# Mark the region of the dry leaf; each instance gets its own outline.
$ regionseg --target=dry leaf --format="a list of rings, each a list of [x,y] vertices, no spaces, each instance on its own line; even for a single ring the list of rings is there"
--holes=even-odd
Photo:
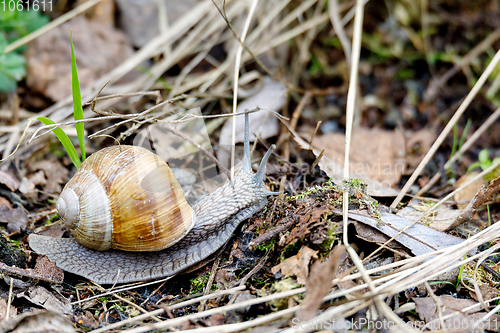
[[[82,91],[103,75],[113,69],[133,54],[133,50],[123,33],[106,24],[93,21],[88,21],[85,17],[80,15],[45,33],[30,43],[25,54],[27,62],[27,72],[26,83],[33,90],[47,96],[55,101],[59,101],[71,95],[71,74],[70,45],[70,28],[73,32],[73,42],[78,64],[78,75]]]
[[[7,206],[3,205],[0,208],[0,223],[7,223],[7,230],[10,234],[20,230],[25,230],[28,222],[28,218],[26,212],[20,208],[10,209]]]
[[[7,312],[7,302],[5,298],[0,297],[0,323],[5,321]],[[9,317],[14,317],[16,314],[17,316],[17,310],[11,303],[9,311]]]
[[[451,227],[455,222],[458,216],[463,213],[461,209],[455,209],[451,208],[451,205],[443,204],[437,208],[437,209],[422,220],[422,223],[432,228],[443,232],[451,229]],[[428,210],[432,208],[435,202],[428,202],[418,199],[412,199],[407,206],[398,211],[397,215],[405,218],[411,221],[416,221],[423,217]]]
[[[360,212],[355,212],[349,211],[349,219],[358,221],[366,224],[388,236],[392,237],[411,224],[414,224],[404,232],[395,238],[395,240],[410,250],[416,255],[420,255],[461,243],[464,241],[463,239],[444,233],[421,224],[415,223],[397,215],[382,212],[380,220],[364,215]],[[334,210],[336,213],[341,214],[341,210]]]
[[[377,129],[358,128],[352,133],[350,155],[350,170],[361,178],[369,178],[380,182],[385,186],[390,187],[398,183],[405,169],[406,164],[404,158],[405,151],[404,142],[404,138],[400,132]],[[344,161],[345,135],[341,133],[330,133],[316,137],[313,144],[314,148],[320,150],[325,150],[324,155],[337,164],[343,165]]]
[[[500,315],[494,314],[483,322],[479,321],[487,313],[483,312],[479,313],[482,308],[478,306],[463,313],[462,310],[478,303],[469,299],[460,299],[447,295],[437,297],[441,305],[442,316],[456,314],[450,318],[444,319],[445,328],[440,327],[440,320],[435,302],[431,297],[423,298],[412,298],[416,305],[415,311],[419,314],[420,319],[424,319],[428,323],[433,319],[433,323],[427,328],[431,330],[444,329],[453,329],[453,332],[472,332],[475,324],[479,324],[480,331],[487,330],[499,331],[497,327],[500,319]]]
[[[99,326],[98,322],[96,320],[93,315],[88,311],[86,309],[84,313],[80,312],[75,318],[74,321],[80,325],[81,325],[87,328],[93,329],[97,329]]]
[[[317,259],[317,252],[311,249],[306,246],[302,246],[297,255],[291,257],[287,259],[281,263],[273,267],[270,271],[275,274],[281,271],[283,277],[292,276],[297,276],[297,283],[304,285],[309,274],[309,264],[312,259]]]
[[[500,177],[499,177],[482,186],[477,192],[474,197],[460,215],[456,219],[450,227],[450,229],[455,227],[461,224],[469,221],[472,217],[474,213],[480,206],[489,201],[492,200],[493,195],[498,194],[500,190]]]
[[[10,209],[12,209],[13,208],[10,202],[10,201],[5,198],[0,196],[0,208],[3,204],[4,205]]]
[[[306,297],[301,303],[300,308],[297,312],[297,317],[302,321],[306,321],[312,319],[315,315],[321,304],[323,299],[332,287],[332,281],[338,273],[338,269],[341,259],[345,252],[345,247],[341,245],[335,247],[331,252],[329,258],[324,262],[315,262],[311,269],[311,273],[307,281],[306,288]]]
[[[20,184],[20,182],[11,172],[7,171],[1,171],[0,169],[0,183],[1,183],[7,186],[10,190],[14,192],[19,188]]]
[[[364,147],[360,149],[351,148],[351,155],[354,155],[351,161],[350,174],[350,178],[361,178],[367,185],[367,194],[371,196],[385,197],[388,196],[396,196],[400,192],[392,187],[399,179],[405,168],[405,163],[402,157],[404,154],[403,140],[397,132],[387,132],[380,130],[363,130],[359,129],[356,133],[360,132],[352,137],[357,139],[351,143],[351,147]],[[335,133],[330,133],[321,137],[322,139],[320,143],[317,142],[318,136],[314,140],[312,152],[318,157],[325,148],[324,155],[317,165],[336,183],[341,185],[344,175],[343,161],[345,136],[343,134]],[[385,149],[377,145],[374,150],[370,150],[370,143],[375,141],[369,135],[375,135],[369,131],[377,131],[381,133],[379,143],[387,141],[389,146]],[[309,144],[296,133],[288,128],[294,137],[294,139],[302,149],[309,149]],[[372,178],[372,176],[378,176],[382,181]],[[378,156],[379,150],[386,151]]]
[[[16,296],[25,298],[34,304],[41,306],[47,310],[65,314],[72,314],[72,306],[69,300],[65,298],[61,295],[54,291],[50,292],[42,286],[30,287],[26,294],[24,291]]]
[[[454,196],[454,200],[458,202],[457,205],[461,210],[467,207],[468,202],[472,200],[481,187],[483,185],[487,182],[481,177],[470,184],[458,192]],[[478,172],[470,172],[472,173],[467,173],[462,176],[457,180],[456,184],[456,188],[459,188],[460,186],[479,174]],[[465,201],[465,203],[459,203]]]
[[[47,179],[46,183],[44,187],[44,191],[48,193],[60,193],[62,189],[61,185],[66,183],[68,179],[69,175],[69,170],[56,160],[52,160],[48,161],[43,161],[35,163],[31,168],[33,170],[42,170],[44,173]],[[35,181],[40,181],[40,177],[32,176]],[[36,185],[39,185],[36,183],[30,177],[30,181]]]
[[[27,278],[45,281],[52,283],[62,283],[64,278],[64,274],[62,269],[58,268],[55,264],[50,262],[46,256],[39,256],[34,269],[23,269],[11,266],[7,266],[5,263],[0,263],[0,273],[6,273],[4,274],[20,277],[27,277]]]
[[[44,333],[48,332],[71,333],[76,332],[70,320],[58,313],[44,310],[34,310],[36,311],[23,313],[8,320],[0,324],[0,332],[31,332]]]
[[[425,153],[428,152],[431,146],[434,142],[437,136],[435,131],[430,130],[425,128],[415,132],[409,131],[405,132],[407,137],[406,148],[407,153],[406,160],[409,168],[412,169],[416,168],[421,161]]]
[[[482,299],[485,301],[496,298],[500,293],[500,291],[496,288],[492,287],[487,284],[482,284],[478,286],[482,295]],[[469,291],[469,295],[474,299],[478,302],[478,299],[475,291]]]

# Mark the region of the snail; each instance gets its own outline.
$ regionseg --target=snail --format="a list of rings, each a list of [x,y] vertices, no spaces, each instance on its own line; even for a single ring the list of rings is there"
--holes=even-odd
[[[36,253],[45,255],[60,268],[102,284],[124,283],[150,280],[172,275],[201,267],[228,241],[239,224],[262,209],[267,202],[267,196],[276,193],[268,191],[264,184],[266,164],[274,145],[265,154],[256,173],[252,171],[250,159],[248,114],[245,114],[245,132],[243,166],[232,181],[228,182],[190,207],[187,203],[178,183],[167,164],[156,155],[145,149],[132,146],[117,146],[100,150],[84,161],[75,175],[65,186],[56,204],[59,213],[73,238],[58,238],[33,234],[29,235],[29,245]]]

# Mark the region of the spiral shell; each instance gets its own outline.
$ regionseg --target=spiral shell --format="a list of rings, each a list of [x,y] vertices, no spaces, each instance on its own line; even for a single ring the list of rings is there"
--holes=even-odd
[[[167,248],[182,239],[193,227],[196,220],[194,211],[186,201],[179,184],[167,164],[158,156],[143,148],[131,146],[117,146],[103,149],[91,155],[81,166],[75,175],[66,185],[57,202],[57,209],[73,237],[81,244],[95,250],[103,251],[112,248],[127,251],[156,251]]]

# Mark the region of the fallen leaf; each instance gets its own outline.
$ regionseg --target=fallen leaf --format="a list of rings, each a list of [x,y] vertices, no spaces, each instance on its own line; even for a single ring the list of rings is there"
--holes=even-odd
[[[19,277],[27,277],[27,278],[45,281],[52,283],[62,283],[64,279],[64,275],[63,270],[57,267],[54,263],[50,262],[46,256],[39,256],[34,269],[23,269],[16,267],[7,265],[3,263],[0,263],[0,273],[4,273],[8,275]]]
[[[278,245],[281,247],[285,247],[299,240],[307,240],[314,244],[321,244],[328,238],[329,226],[324,221],[325,214],[330,215],[330,207],[321,206],[319,207],[305,205],[305,209],[299,211],[299,214],[290,217],[295,220],[296,224],[291,230],[280,238]],[[273,228],[272,230],[277,231],[277,228]]]
[[[80,312],[75,318],[74,321],[80,325],[91,329],[96,329],[100,326],[96,320],[93,315],[88,311],[86,309],[84,313]]]
[[[13,192],[14,192],[19,188],[20,184],[20,182],[11,172],[7,171],[1,171],[0,169],[0,183],[4,184],[5,185]]]
[[[355,227],[356,231],[356,236],[361,239],[368,242],[375,243],[379,244],[384,243],[390,239],[390,237],[373,228],[369,225],[367,225],[357,221],[352,221]],[[393,240],[387,245],[392,249],[396,249],[405,248],[401,244]]]
[[[411,224],[414,224],[394,239],[410,250],[416,255],[420,255],[449,247],[463,242],[465,240],[431,228],[421,224],[415,223],[397,215],[383,212],[380,218],[381,220],[357,213],[349,211],[349,219],[358,221],[368,225],[375,229],[392,238],[394,236]],[[339,214],[343,213],[339,210],[335,209],[334,211]]]
[[[487,284],[482,284],[478,286],[482,295],[482,299],[485,301],[496,298],[500,293],[500,291],[496,288],[492,287]],[[474,300],[478,301],[478,299],[475,291],[469,291],[469,294]]]
[[[469,201],[471,201],[482,186],[486,184],[485,180],[481,177],[465,187],[454,195],[454,200],[458,202],[457,205],[461,210],[467,207]],[[456,184],[456,188],[459,188],[463,184],[467,182],[471,179],[475,177],[480,173],[476,172],[470,172],[472,173],[467,173],[462,176],[457,180]],[[467,201],[464,203],[460,202]]]
[[[475,211],[482,205],[487,202],[492,200],[492,197],[500,192],[500,177],[490,181],[487,185],[483,185],[477,192],[474,197],[467,206],[462,212],[450,226],[450,229],[455,227],[461,224],[469,221],[472,217]]]
[[[396,155],[387,162],[372,154],[364,161],[361,153],[355,152],[358,161],[352,160],[350,169],[349,178],[361,178],[367,185],[366,191],[368,195],[378,197],[397,196],[399,191],[392,187],[392,184],[398,179],[404,171],[404,164],[402,160],[391,143],[389,150],[393,151]],[[342,148],[336,146],[343,146],[345,139],[343,135],[338,133],[330,133],[322,137],[320,145],[321,149],[317,149],[317,138],[314,139],[312,150],[313,154],[317,157],[325,150],[324,154],[318,164],[319,168],[325,172],[337,184],[342,184],[344,176],[343,157],[344,153]],[[288,128],[293,135],[295,140],[302,149],[309,149],[310,144],[289,128]],[[370,178],[371,173],[375,175],[380,174],[391,181],[380,181],[376,179]],[[356,136],[359,141],[365,133]],[[372,142],[369,137],[366,142]],[[360,146],[366,143],[359,142]],[[330,151],[333,157],[328,156]],[[389,155],[385,152],[382,156]],[[334,142],[330,140],[341,140]],[[351,146],[356,147],[353,142]]]
[[[425,128],[415,132],[409,131],[405,132],[407,138],[406,145],[406,149],[407,153],[406,160],[409,168],[412,169],[416,168],[421,161],[425,153],[428,152],[431,146],[434,142],[437,136],[435,131],[430,130]]]
[[[276,275],[280,270],[283,277],[292,276],[297,276],[297,283],[304,285],[309,274],[309,265],[312,259],[317,259],[317,252],[311,249],[306,246],[302,246],[297,255],[291,257],[282,262],[271,269],[271,272]]]
[[[249,118],[250,124],[249,128],[250,136],[250,141],[255,140],[256,135],[261,139],[266,139],[277,135],[279,130],[278,125],[278,121],[275,116],[265,110],[267,109],[277,111],[283,106],[286,100],[286,96],[287,88],[282,83],[273,81],[269,79],[265,79],[264,84],[259,92],[239,103],[236,112],[239,113],[259,107],[263,110],[249,114]],[[220,134],[219,145],[222,147],[227,148],[232,146],[232,136],[233,118],[236,122],[236,132],[235,143],[243,142],[244,138],[244,132],[245,120],[243,116],[229,118],[223,126]],[[230,149],[220,149],[218,152],[218,160],[225,167],[229,168],[230,160]]]
[[[499,329],[497,327],[500,319],[500,315],[494,314],[483,322],[479,320],[487,314],[484,312],[477,312],[483,309],[479,305],[470,310],[462,312],[463,309],[478,303],[469,299],[461,299],[447,295],[436,297],[441,304],[441,312],[443,316],[455,314],[451,317],[443,320],[445,327],[440,327],[439,314],[435,302],[431,297],[421,298],[412,298],[416,305],[415,311],[419,314],[420,319],[424,319],[427,323],[434,321],[428,328],[429,330],[446,329],[453,329],[453,332],[472,332],[475,324],[479,324],[480,330],[492,330],[498,333]]]
[[[10,202],[10,201],[5,198],[0,196],[0,208],[3,205],[7,206],[10,210],[11,209],[13,208]]]
[[[362,179],[366,178],[375,180],[380,182],[385,186],[390,187],[398,183],[406,165],[404,158],[405,151],[404,142],[404,138],[400,132],[377,129],[359,128],[352,133],[350,155],[350,170]],[[329,133],[324,135],[316,136],[313,143],[314,148],[325,151],[324,155],[337,164],[343,165],[344,161],[345,135],[342,133]]]
[[[422,223],[432,228],[443,232],[451,229],[451,227],[455,222],[457,218],[462,213],[462,209],[454,209],[448,204],[444,203],[428,216],[422,219]],[[421,219],[425,215],[428,210],[432,208],[435,203],[434,202],[417,199],[412,199],[406,206],[397,212],[397,215],[405,218],[411,221],[416,221]]]
[[[50,292],[45,288],[41,286],[36,286],[29,288],[27,292],[22,292],[16,296],[25,298],[31,302],[46,309],[46,310],[53,311],[57,313],[72,314],[72,306],[69,300],[65,298],[61,295],[56,292]]]
[[[66,183],[68,179],[69,175],[69,170],[56,160],[47,160],[38,162],[29,168],[35,170],[42,170],[45,175],[47,179],[46,183],[44,187],[44,191],[48,193],[60,193],[62,189],[61,185]],[[38,182],[40,177],[34,177],[34,178]],[[30,181],[36,185],[39,185],[32,181]]]
[[[26,212],[20,208],[10,209],[7,206],[3,205],[0,208],[0,223],[7,223],[7,230],[10,234],[20,230],[25,230],[28,222],[28,218]]]
[[[19,191],[23,194],[31,198],[35,199],[38,195],[37,191],[35,191],[35,184],[32,183],[28,178],[24,177],[21,180],[21,185],[20,183]]]
[[[311,272],[306,284],[306,298],[300,303],[300,308],[297,312],[297,317],[302,321],[306,321],[312,319],[316,314],[322,302],[322,300],[330,290],[332,286],[332,281],[338,273],[338,268],[343,255],[345,254],[345,248],[343,245],[339,245],[332,250],[328,259],[323,262],[316,261],[311,268]]]
[[[7,312],[7,302],[4,298],[0,297],[0,323],[5,321]],[[17,309],[11,303],[9,311],[9,317],[13,317],[17,315]]]
[[[46,185],[47,183],[47,178],[46,180],[44,171],[40,170],[32,175],[28,178],[31,183],[36,186],[41,185]]]
[[[67,232],[67,228],[62,223],[58,223],[58,224],[53,225],[48,228],[46,228],[38,233],[39,234],[41,235],[53,237],[60,238],[64,235],[65,232]]]
[[[58,313],[44,310],[34,310],[36,311],[22,313],[0,324],[0,332],[38,332],[42,333],[49,332],[72,333],[76,332],[70,320]]]
[[[99,78],[113,69],[133,54],[133,50],[123,33],[117,30],[108,24],[87,20],[84,16],[80,15],[43,34],[43,35],[29,43],[28,49],[25,53],[27,68],[26,82],[32,91],[39,92],[55,101],[59,101],[71,95],[71,83],[70,38],[69,30],[72,29],[74,48],[78,64],[78,76],[82,91]]]
[[[32,282],[30,281],[24,281],[21,279],[14,278],[10,276],[6,275],[4,275],[3,279],[6,284],[10,286],[11,282],[12,284],[14,289],[25,289],[32,285]]]

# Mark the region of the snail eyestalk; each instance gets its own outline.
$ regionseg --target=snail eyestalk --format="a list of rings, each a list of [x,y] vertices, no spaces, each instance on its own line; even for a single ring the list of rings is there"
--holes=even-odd
[[[249,132],[249,114],[245,112],[245,119],[244,140],[244,150],[243,165],[242,170],[249,172],[251,171],[251,160],[250,153]]]

